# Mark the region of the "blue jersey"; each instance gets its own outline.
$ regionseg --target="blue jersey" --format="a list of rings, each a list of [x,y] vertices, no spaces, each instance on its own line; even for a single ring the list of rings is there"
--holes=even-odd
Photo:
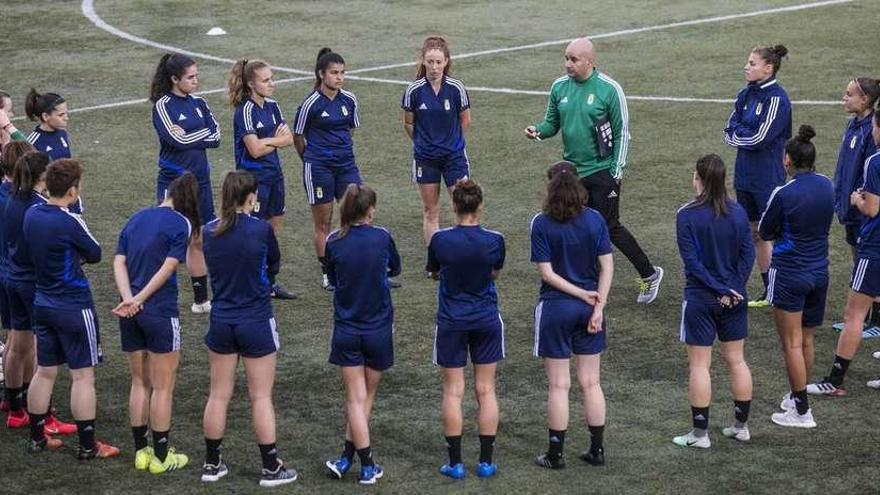
[[[712,302],[725,295],[731,295],[731,291],[735,291],[747,299],[746,287],[755,258],[755,250],[748,219],[745,210],[732,200],[727,202],[728,211],[726,215],[716,216],[714,208],[711,204],[693,201],[686,204],[678,210],[676,222],[677,242],[683,263],[686,282],[684,293],[685,300],[697,302]]]
[[[34,305],[65,310],[79,310],[92,307],[93,303],[89,283],[80,266],[84,263],[98,263],[101,258],[101,246],[91,234],[81,216],[71,212],[66,208],[48,204],[41,204],[28,209],[25,217],[23,233],[32,259],[36,276]]]
[[[158,164],[160,169],[175,177],[186,172],[201,173],[207,172],[209,165],[205,149],[218,147],[220,140],[220,128],[205,100],[200,97],[190,95],[182,97],[169,92],[155,102],[152,112],[153,124],[159,137],[160,149]],[[185,135],[178,135],[171,131],[174,125],[185,130]]]
[[[251,157],[244,142],[244,137],[253,134],[259,139],[275,137],[277,127],[286,122],[279,106],[275,100],[266,98],[262,107],[249,98],[236,106],[233,119],[235,163],[237,169],[248,170],[259,179],[269,180],[278,178],[282,176],[282,170],[278,150],[274,150],[268,154],[258,158]]]
[[[860,231],[858,245],[859,253],[859,257],[874,260],[880,260],[880,212],[872,218],[867,218],[863,223]],[[876,152],[866,161],[864,169],[864,191],[876,196],[880,196],[880,152]]]
[[[306,144],[303,160],[307,162],[318,162],[329,166],[350,164],[354,159],[353,145],[351,130],[360,126],[356,96],[347,90],[340,90],[332,100],[322,93],[319,89],[314,89],[297,110],[293,132],[306,138]]]
[[[590,208],[584,208],[581,213],[565,222],[558,222],[544,213],[537,214],[531,221],[531,262],[535,263],[550,262],[554,272],[570,283],[584,290],[597,290],[600,269],[598,257],[613,252],[605,220],[597,211]],[[575,299],[574,297],[557,290],[542,280],[540,291],[540,299]]]
[[[836,201],[836,213],[840,223],[848,225],[860,225],[865,218],[858,209],[850,204],[851,193],[863,186],[864,177],[864,167],[867,159],[878,150],[872,135],[872,126],[873,112],[866,117],[860,120],[855,117],[848,120],[841,144],[834,178]]]
[[[334,285],[334,318],[337,328],[341,327],[353,333],[370,333],[385,330],[393,321],[393,312],[388,277],[399,275],[401,268],[400,258],[391,234],[385,229],[368,225],[356,225],[351,227],[346,235],[340,237],[340,231],[334,231],[328,236],[326,246],[326,255],[329,281]]]
[[[759,225],[760,237],[766,241],[774,241],[771,266],[783,270],[806,272],[828,270],[828,239],[830,226],[834,216],[834,189],[832,181],[825,176],[814,172],[805,172],[796,174],[786,185],[774,189]]]
[[[70,138],[66,130],[60,129],[53,131],[46,131],[37,126],[27,138],[27,142],[31,144],[36,150],[47,153],[52,160],[71,158]]]
[[[25,198],[12,194],[7,203],[5,210],[3,229],[3,239],[7,247],[9,263],[8,279],[15,282],[34,283],[34,268],[23,230],[26,211],[32,206],[46,203],[46,199],[32,190]]]
[[[785,183],[786,174],[782,163],[785,143],[792,135],[791,103],[786,92],[778,83],[775,76],[762,83],[750,83],[738,93],[735,104],[724,131],[724,139],[727,144],[737,148],[735,167],[734,186],[738,191],[759,192],[769,191]]]
[[[439,274],[437,325],[440,329],[469,330],[483,327],[498,322],[497,293],[492,272],[502,269],[506,254],[504,237],[500,233],[484,229],[479,226],[459,226],[438,230],[432,237],[428,249],[428,271]]]
[[[4,179],[0,186],[0,226],[5,226],[0,228],[0,281],[5,280],[8,274],[9,268],[9,260],[8,247],[5,241],[4,233],[6,222],[5,210],[11,195],[12,189],[12,182]]]
[[[460,113],[470,108],[469,97],[462,82],[451,77],[443,76],[439,92],[435,94],[431,84],[426,77],[411,83],[404,94],[401,105],[402,109],[413,114],[414,123],[413,132],[413,150],[415,160],[436,160],[462,151],[465,147],[465,141],[461,123]]]
[[[221,219],[217,219],[205,225],[203,237],[205,257],[210,277],[213,294],[211,318],[233,321],[267,320],[272,317],[270,273],[277,274],[280,264],[280,252],[271,224],[242,213],[238,215],[236,225],[221,235],[215,237],[214,232]]]
[[[152,207],[141,210],[131,217],[119,235],[116,254],[125,256],[131,291],[133,295],[141,291],[161,268],[167,258],[175,258],[185,264],[189,239],[191,232],[191,225],[188,219],[170,207]],[[166,317],[178,317],[178,288],[176,272],[173,272],[165,284],[144,302],[143,313]]]

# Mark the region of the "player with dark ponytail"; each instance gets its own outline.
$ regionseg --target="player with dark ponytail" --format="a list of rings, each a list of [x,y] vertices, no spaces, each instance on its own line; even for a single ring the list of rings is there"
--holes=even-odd
[[[829,251],[828,238],[831,223],[834,216],[834,186],[830,179],[815,172],[816,149],[811,140],[816,134],[811,126],[802,124],[796,136],[785,142],[783,163],[790,180],[773,191],[760,221],[759,233],[763,241],[774,241],[767,296],[771,306],[784,355],[791,393],[786,395],[781,405],[784,412],[774,413],[771,418],[774,423],[783,426],[803,428],[816,427],[807,398],[807,381],[814,358],[814,330],[823,323],[828,282]]]
[[[72,157],[70,139],[67,130],[69,117],[68,106],[65,99],[56,93],[47,93],[41,94],[32,88],[26,96],[25,105],[25,111],[28,118],[39,123],[27,138],[28,142],[33,145],[36,150],[47,153],[52,160]]]
[[[199,88],[199,74],[196,62],[184,54],[163,54],[158,64],[151,83],[149,100],[154,103],[152,112],[153,124],[158,136],[160,148],[158,161],[159,171],[157,182],[157,203],[164,201],[167,195],[170,182],[187,172],[194,174],[199,184],[200,194],[200,216],[207,222],[214,218],[213,196],[210,178],[210,167],[205,150],[218,147],[220,140],[220,128],[205,100],[193,94]],[[187,255],[186,265],[192,279],[194,302],[191,309],[193,313],[206,313],[210,311],[207,287],[207,273],[200,234],[197,230],[191,240]]]
[[[757,229],[758,223],[773,190],[785,183],[785,171],[782,164],[785,143],[792,135],[791,103],[787,94],[776,79],[782,60],[789,53],[785,45],[770,46],[756,46],[751,51],[744,69],[747,85],[737,95],[735,104],[724,131],[724,139],[727,144],[737,149],[734,178],[737,201],[747,212],[755,240],[757,264],[760,270],[765,291],[761,296],[749,302],[749,307],[765,307],[769,305],[767,297],[768,275],[771,260],[772,244],[761,240]]]

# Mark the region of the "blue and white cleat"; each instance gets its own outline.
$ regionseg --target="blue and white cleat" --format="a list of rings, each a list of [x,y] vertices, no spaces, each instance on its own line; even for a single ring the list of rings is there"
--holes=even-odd
[[[440,473],[445,476],[458,480],[465,478],[467,473],[465,467],[463,463],[458,463],[451,466],[448,464],[444,464],[440,469]]]
[[[488,478],[496,475],[498,470],[498,466],[494,463],[480,462],[477,466],[476,473],[479,478]]]
[[[326,461],[325,465],[327,469],[328,476],[337,479],[342,479],[345,474],[349,471],[352,465],[352,461],[344,456],[342,456],[337,459]]]
[[[378,480],[384,475],[384,471],[381,466],[377,465],[370,466],[362,466],[359,475],[358,482],[363,485],[371,485],[376,484]]]

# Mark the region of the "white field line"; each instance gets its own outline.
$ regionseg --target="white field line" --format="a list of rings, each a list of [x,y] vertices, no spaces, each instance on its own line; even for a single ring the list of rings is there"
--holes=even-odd
[[[825,0],[821,1],[736,14],[732,14],[622,30],[592,35],[591,39],[600,39],[724,21],[810,9],[854,2],[854,0]],[[82,14],[99,29],[135,43],[167,51],[182,53],[192,57],[224,63],[231,64],[236,60],[183,49],[133,35],[106,23],[94,10],[94,0],[83,0],[81,6]],[[415,62],[408,62],[364,68],[348,71],[347,79],[398,85],[408,85],[411,81],[359,76],[357,74],[413,66]],[[458,59],[552,46],[570,42],[571,38],[460,54],[451,58]],[[656,101],[661,102],[731,104],[734,99],[697,98],[685,97],[627,95],[628,99],[634,101]],[[467,91],[480,92],[547,96],[549,92],[545,91],[469,86]],[[146,103],[147,99],[141,98],[87,107],[73,108],[71,113],[99,110]],[[837,105],[841,103],[836,100],[793,100],[792,105]],[[312,76],[313,72],[300,69],[278,66],[272,66],[276,71]],[[276,80],[276,84],[295,82],[312,79],[309,77],[296,77]],[[224,92],[225,88],[200,91],[200,96]],[[22,117],[15,117],[15,121],[22,120]]]

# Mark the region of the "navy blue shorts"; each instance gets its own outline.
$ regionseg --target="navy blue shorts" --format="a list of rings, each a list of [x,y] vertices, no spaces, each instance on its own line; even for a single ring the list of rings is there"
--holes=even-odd
[[[344,367],[364,366],[379,371],[383,371],[393,366],[394,362],[393,337],[393,326],[379,331],[364,334],[336,325],[333,331],[330,354],[328,361],[332,364]]]
[[[763,214],[765,210],[773,189],[759,192],[736,190],[736,196],[737,202],[745,209],[749,222],[758,222]]]
[[[237,354],[249,358],[259,358],[275,352],[281,347],[274,318],[244,321],[233,321],[219,320],[212,317],[209,324],[209,328],[205,338],[205,343],[209,350],[219,354]]]
[[[326,203],[341,199],[349,184],[363,184],[356,162],[352,161],[346,164],[336,165],[330,165],[319,163],[305,162],[303,169],[303,182],[308,199],[310,205]]]
[[[7,330],[11,328],[11,322],[9,302],[6,287],[6,282],[5,277],[0,280],[0,324],[2,328]]]
[[[272,180],[266,182],[262,181],[258,181],[257,203],[253,211],[254,216],[263,220],[267,220],[271,218],[284,215],[285,211],[285,190],[284,177],[280,176]]]
[[[39,306],[34,307],[34,329],[37,340],[37,360],[39,365],[44,367],[57,366],[67,363],[69,369],[78,369],[97,366],[102,360],[98,322],[93,308],[85,308],[81,310],[65,310]]]
[[[201,219],[203,224],[212,221],[215,217],[212,188],[210,178],[210,171],[195,174],[199,185],[200,199],[200,209]],[[167,197],[169,184],[182,174],[173,175],[165,169],[161,169],[157,179],[157,202],[161,203]]]
[[[860,258],[854,267],[851,283],[852,290],[871,297],[880,297],[880,260],[873,260],[865,258]]]
[[[587,329],[589,320],[593,312],[593,307],[581,301],[572,299],[550,299],[539,301],[535,311],[535,324],[534,355],[538,357],[563,359],[570,358],[572,354],[591,355],[600,353],[607,347],[605,320],[602,324],[602,331],[595,334],[588,333]]]
[[[466,366],[469,353],[471,361],[474,365],[491,364],[505,359],[504,326],[499,314],[497,321],[489,325],[480,327],[464,329],[452,329],[435,327],[435,334],[433,354],[433,363],[444,368],[458,368]]]
[[[140,313],[131,318],[120,318],[119,323],[122,348],[124,352],[147,351],[158,354],[180,351],[180,325],[178,317],[167,317],[149,314]]]
[[[803,312],[802,325],[809,328],[821,326],[824,318],[827,290],[829,281],[827,272],[817,272],[782,271],[772,267],[769,272],[768,301],[773,307],[789,312]]]
[[[6,292],[10,317],[10,325],[12,329],[19,330],[31,330],[33,327],[33,306],[35,294],[35,287],[33,283],[27,283],[15,282],[7,280],[6,285]]]
[[[691,346],[712,346],[717,335],[718,340],[725,342],[741,340],[748,336],[748,314],[747,305],[741,303],[732,308],[727,308],[716,302],[711,303],[685,300],[682,305],[682,317],[680,331],[680,340]]]
[[[436,184],[440,183],[442,178],[447,188],[455,185],[458,180],[467,179],[470,174],[470,166],[465,149],[460,152],[451,154],[443,158],[435,160],[423,160],[413,159],[412,182],[420,184]]]

